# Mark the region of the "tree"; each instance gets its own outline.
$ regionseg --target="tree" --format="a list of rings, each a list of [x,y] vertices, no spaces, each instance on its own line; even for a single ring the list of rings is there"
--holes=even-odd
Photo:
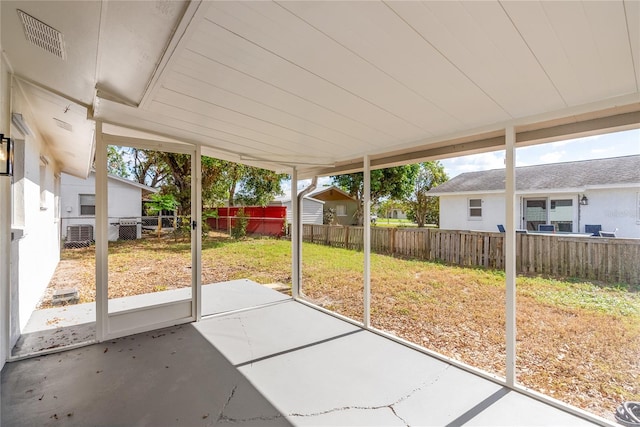
[[[157,194],[157,193],[150,196],[151,201],[148,205],[148,209],[149,213],[154,214],[158,213],[157,235],[159,238],[161,233],[162,227],[162,211],[171,211],[175,210],[177,203],[173,195],[169,194]],[[176,225],[174,220],[174,230]]]
[[[413,186],[413,190],[406,202],[408,216],[418,223],[418,227],[424,227],[425,223],[435,224],[439,224],[439,199],[435,196],[429,196],[426,192],[449,179],[442,164],[438,161],[419,163],[419,170]]]
[[[124,148],[111,145],[107,146],[107,171],[109,174],[125,178],[129,177],[129,172],[127,167],[127,163],[124,159],[126,152]]]
[[[245,205],[250,205],[265,206],[276,196],[283,194],[281,184],[283,180],[288,179],[288,175],[284,174],[279,174],[265,169],[247,166],[245,166],[245,170],[240,182],[240,187],[236,199],[241,203]]]
[[[385,198],[398,199],[402,200],[409,196],[412,190],[414,181],[419,169],[417,164],[408,165],[376,170],[371,171],[371,188],[370,199],[372,204],[377,204],[381,199]],[[348,193],[358,201],[358,208],[355,214],[358,225],[363,225],[363,219],[364,185],[363,172],[330,177],[333,183]]]

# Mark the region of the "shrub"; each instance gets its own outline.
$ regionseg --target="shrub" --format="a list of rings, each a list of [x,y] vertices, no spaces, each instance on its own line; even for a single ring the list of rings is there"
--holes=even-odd
[[[248,223],[248,217],[245,213],[243,208],[239,208],[236,214],[236,219],[231,231],[231,236],[235,239],[240,239],[246,237],[246,231]]]

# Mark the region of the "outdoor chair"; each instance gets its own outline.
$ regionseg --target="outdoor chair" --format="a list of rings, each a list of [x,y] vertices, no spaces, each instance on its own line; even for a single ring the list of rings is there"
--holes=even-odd
[[[539,224],[538,227],[538,231],[541,232],[551,232],[555,233],[556,229],[554,224]]]
[[[601,237],[615,238],[618,230],[617,228],[613,231],[599,231],[600,238]]]
[[[602,230],[602,226],[600,225],[585,225],[585,233],[589,233],[593,235],[591,236],[599,236],[600,231]]]
[[[505,233],[506,231],[503,224],[498,224],[497,227],[500,233]]]

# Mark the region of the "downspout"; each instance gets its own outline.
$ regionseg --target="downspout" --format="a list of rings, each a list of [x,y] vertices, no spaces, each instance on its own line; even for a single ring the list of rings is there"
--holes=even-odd
[[[303,205],[303,198],[316,188],[318,177],[314,176],[310,185],[305,188],[297,195],[295,203],[297,208],[293,211],[297,213],[297,217],[293,218],[296,230],[296,232],[291,235],[296,237],[298,243],[293,247],[296,249],[295,258],[296,280],[292,285],[292,295],[295,299],[299,296],[302,290],[302,250],[303,230],[302,223],[303,213],[302,209]]]

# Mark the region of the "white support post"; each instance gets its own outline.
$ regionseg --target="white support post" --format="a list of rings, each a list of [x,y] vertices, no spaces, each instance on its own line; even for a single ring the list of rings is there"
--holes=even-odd
[[[191,162],[191,166],[194,173],[192,173],[191,192],[191,220],[195,223],[195,227],[191,226],[192,234],[192,245],[193,249],[192,254],[192,302],[193,314],[196,321],[200,321],[202,314],[202,265],[201,263],[203,218],[202,217],[202,175],[201,146],[197,145]]]
[[[516,230],[516,201],[515,190],[516,186],[515,165],[515,130],[512,126],[505,129],[506,155],[506,172],[505,203],[506,209],[505,258],[506,294],[506,378],[507,386],[513,388],[516,383]]]
[[[364,261],[364,270],[363,274],[364,284],[364,310],[363,323],[365,328],[370,328],[371,324],[370,319],[370,299],[371,295],[370,258],[371,251],[370,247],[371,235],[370,194],[371,190],[370,179],[370,160],[368,155],[364,155],[364,170],[363,174],[364,188],[364,208],[363,231]]]
[[[99,342],[105,340],[108,334],[108,220],[108,198],[107,175],[107,144],[103,141],[102,126],[102,121],[96,121],[96,128],[95,132],[96,142],[95,164],[96,174],[95,186],[96,204],[95,208],[96,276],[96,338]]]
[[[299,237],[300,232],[299,223],[299,210],[297,200],[297,186],[298,182],[297,175],[297,169],[294,165],[292,172],[291,179],[291,200],[292,212],[291,227],[292,261],[292,281],[291,285],[292,289],[292,297],[295,299],[299,299],[301,263],[301,245]]]
[[[0,370],[3,366],[11,353],[11,313],[13,308],[10,303],[11,267],[12,263],[16,261],[11,259],[11,211],[12,213],[11,182],[12,178],[4,176],[0,178],[0,288],[0,307],[2,318],[0,322],[2,341],[0,344]]]

